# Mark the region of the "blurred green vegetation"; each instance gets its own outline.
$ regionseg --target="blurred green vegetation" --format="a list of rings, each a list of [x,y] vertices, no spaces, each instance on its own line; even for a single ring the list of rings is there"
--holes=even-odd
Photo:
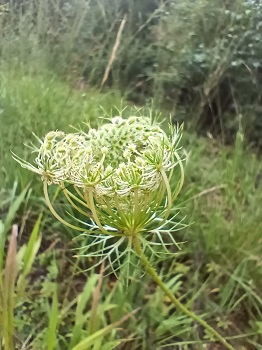
[[[70,80],[76,86],[93,86],[100,87],[104,73],[111,57],[113,46],[118,43],[114,61],[110,68],[108,77],[104,85],[119,90],[127,99],[142,105],[147,99],[152,98],[162,107],[167,106],[172,112],[175,119],[186,122],[187,127],[200,132],[208,131],[221,135],[226,142],[231,141],[241,122],[247,139],[256,146],[261,146],[261,86],[262,9],[260,1],[234,0],[217,2],[205,0],[164,1],[154,0],[132,1],[122,0],[72,0],[68,1],[48,0],[17,0],[2,8],[0,19],[1,37],[0,51],[2,59],[18,64],[25,64],[29,69],[38,71],[47,68]],[[118,42],[117,35],[124,16],[126,20]]]
[[[99,270],[85,272],[95,261],[74,257],[76,247],[84,241],[71,241],[75,233],[61,226],[47,211],[42,197],[41,180],[20,167],[12,160],[10,150],[29,161],[33,156],[24,145],[36,141],[31,132],[42,138],[48,130],[60,129],[67,131],[88,123],[96,125],[100,116],[136,113],[135,105],[141,107],[140,114],[155,113],[186,124],[182,142],[185,154],[186,184],[175,205],[188,226],[176,234],[182,249],[172,261],[155,261],[156,266],[172,289],[190,307],[232,342],[236,349],[262,349],[262,300],[261,289],[262,223],[261,158],[260,154],[262,123],[261,104],[262,6],[257,2],[237,0],[215,2],[204,0],[189,1],[81,0],[62,1],[54,0],[23,0],[2,4],[0,10],[0,213],[1,266],[5,266],[9,234],[12,223],[18,223],[20,231],[17,239],[18,281],[22,279],[24,284],[9,285],[14,305],[14,320],[4,321],[5,279],[0,281],[0,320],[7,328],[0,327],[0,348],[6,333],[14,327],[16,349],[94,349],[191,349],[212,349],[214,342],[203,330],[171,307],[168,300],[163,300],[162,292],[137,270],[128,286],[111,275],[98,277]],[[114,62],[110,66],[108,77],[101,88],[101,83],[112,53],[118,31],[125,14],[126,19]],[[54,199],[55,208],[64,209],[64,203]],[[39,228],[36,223],[40,212],[44,214]],[[26,261],[29,271],[22,268]]]

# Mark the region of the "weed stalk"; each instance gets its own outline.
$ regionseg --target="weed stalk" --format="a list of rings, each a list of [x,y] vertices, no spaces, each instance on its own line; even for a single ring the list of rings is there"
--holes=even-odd
[[[133,246],[136,253],[146,268],[146,272],[150,275],[163,292],[167,295],[174,305],[174,306],[180,310],[186,315],[203,326],[208,332],[208,333],[212,335],[219,341],[229,350],[235,350],[226,340],[223,336],[222,336],[212,327],[205,322],[202,318],[198,316],[193,312],[188,309],[182,304],[165,284],[159,276],[156,271],[151,265],[145,254],[144,254],[142,250],[138,239],[136,235],[132,239]]]

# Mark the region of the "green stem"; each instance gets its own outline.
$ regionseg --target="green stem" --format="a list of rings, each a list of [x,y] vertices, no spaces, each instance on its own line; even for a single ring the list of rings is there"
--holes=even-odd
[[[49,209],[56,219],[60,221],[63,224],[68,227],[72,228],[72,229],[84,232],[87,230],[85,229],[83,229],[69,223],[59,216],[58,214],[53,207],[48,194],[48,186],[46,181],[44,181],[43,185],[43,189],[46,202]]]
[[[160,171],[163,180],[166,188],[167,194],[167,210],[165,214],[164,220],[166,220],[168,217],[171,211],[172,207],[172,194],[171,189],[169,183],[169,181],[165,172],[163,168],[161,168]]]
[[[107,235],[111,235],[110,234],[102,225],[97,214],[97,213],[94,202],[93,193],[92,194],[93,189],[88,189],[86,193],[85,191],[86,201],[88,202],[90,210],[91,210],[93,217],[94,220],[97,225],[101,231],[103,233]]]
[[[174,194],[172,198],[172,201],[174,201],[177,197],[181,190],[183,186],[185,177],[184,170],[184,168],[180,157],[176,151],[174,154],[178,162],[180,169],[180,178],[179,185]]]
[[[61,187],[65,193],[65,191],[66,191],[68,195],[72,198],[77,202],[79,203],[86,208],[88,208],[89,209],[88,205],[82,200],[80,199],[71,192],[66,189],[63,183],[61,186]],[[81,193],[81,192],[78,193],[77,191],[78,195],[82,194]],[[84,197],[83,198],[84,200]]]
[[[90,217],[91,215],[91,211],[90,214],[86,211],[83,210],[76,205],[70,197],[76,198],[78,197],[76,197],[62,185],[61,187],[66,198],[72,207],[85,216]],[[89,209],[90,210],[86,204],[85,207]],[[81,200],[80,202],[82,202]]]
[[[235,350],[216,330],[205,322],[202,318],[198,316],[193,312],[187,309],[176,297],[172,292],[165,284],[162,280],[158,275],[156,271],[151,265],[149,261],[145,255],[142,250],[137,236],[134,236],[132,241],[134,249],[144,265],[146,269],[146,271],[153,279],[166,295],[167,295],[174,305],[174,306],[192,319],[200,324],[229,350]]]

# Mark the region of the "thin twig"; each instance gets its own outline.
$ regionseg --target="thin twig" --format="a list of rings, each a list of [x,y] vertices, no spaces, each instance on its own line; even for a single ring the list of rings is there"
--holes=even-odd
[[[221,189],[223,189],[227,186],[225,184],[221,184],[221,185],[216,186],[206,189],[201,192],[197,194],[190,198],[192,199],[196,199],[198,198],[206,195]]]
[[[122,20],[119,28],[117,34],[116,38],[112,51],[111,55],[106,68],[103,78],[101,82],[100,87],[101,88],[103,87],[105,83],[108,78],[109,72],[114,61],[116,57],[116,53],[119,46],[121,37],[125,24],[127,20],[127,15],[125,14]]]

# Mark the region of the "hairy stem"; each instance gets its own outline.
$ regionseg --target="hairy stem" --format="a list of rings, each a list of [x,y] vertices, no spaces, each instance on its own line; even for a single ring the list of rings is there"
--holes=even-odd
[[[197,322],[205,328],[208,332],[208,333],[212,335],[219,341],[229,350],[235,350],[214,328],[209,325],[200,317],[193,312],[187,309],[176,297],[172,292],[165,284],[159,276],[156,271],[151,265],[149,261],[143,252],[140,245],[139,240],[135,235],[132,240],[133,246],[135,251],[141,260],[145,267],[147,272],[153,279],[162,290],[169,298],[172,302],[174,306],[188,316],[193,320]]]

